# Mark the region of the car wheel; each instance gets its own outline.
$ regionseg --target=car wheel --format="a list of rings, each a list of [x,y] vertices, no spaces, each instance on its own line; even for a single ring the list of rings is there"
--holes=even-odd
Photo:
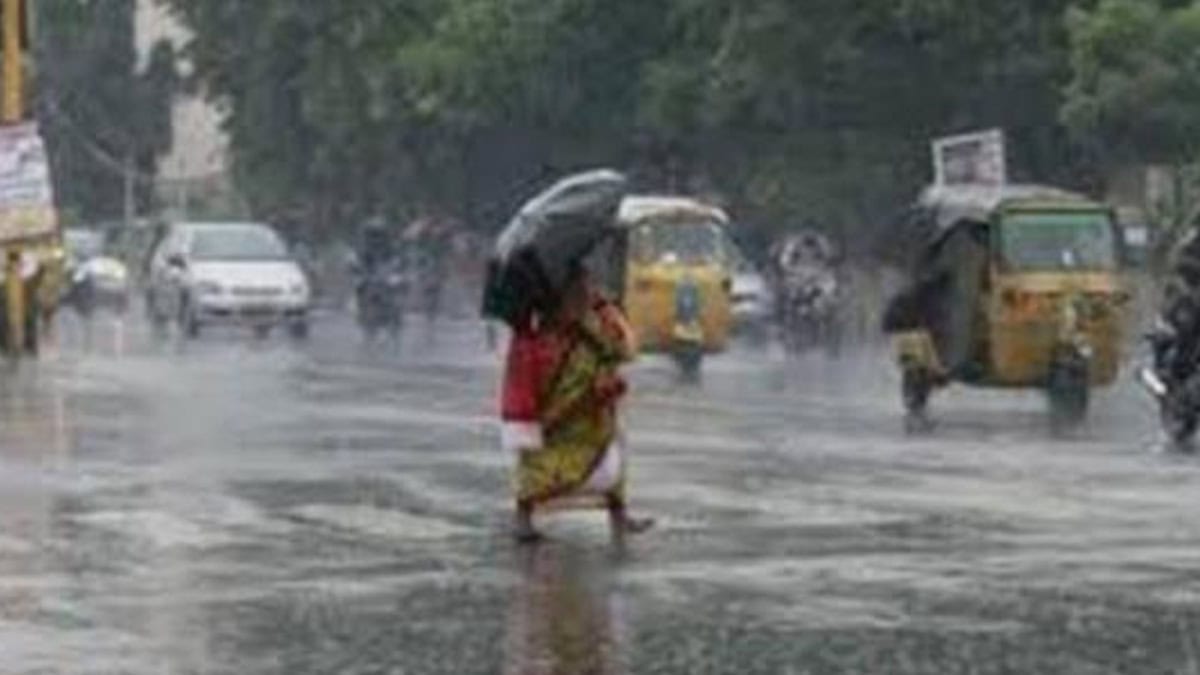
[[[304,319],[292,322],[289,327],[289,334],[291,338],[298,341],[307,339],[309,337],[310,329],[308,321]]]
[[[158,306],[155,293],[148,290],[145,294],[144,301],[144,305],[146,316],[156,337],[165,337],[167,332],[168,322],[167,317],[162,312]]]
[[[179,322],[179,327],[182,334],[189,339],[195,339],[199,337],[201,332],[201,325],[195,314],[194,310],[189,299],[185,297],[180,303]]]

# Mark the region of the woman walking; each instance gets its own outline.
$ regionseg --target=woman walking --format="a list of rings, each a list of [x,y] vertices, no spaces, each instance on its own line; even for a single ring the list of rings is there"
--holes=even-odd
[[[528,313],[516,323],[508,354],[502,398],[503,445],[516,456],[516,538],[523,543],[541,539],[532,521],[535,511],[553,507],[599,505],[607,509],[614,533],[639,532],[651,527],[651,521],[629,517],[625,496],[626,459],[618,421],[618,404],[628,388],[618,368],[633,357],[635,349],[632,333],[620,310],[592,287],[582,265],[572,265],[567,282],[552,311]]]

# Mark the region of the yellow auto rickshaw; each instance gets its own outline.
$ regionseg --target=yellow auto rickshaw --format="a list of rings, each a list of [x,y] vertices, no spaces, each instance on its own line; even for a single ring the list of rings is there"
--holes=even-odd
[[[722,352],[728,345],[732,323],[731,300],[731,279],[734,260],[733,245],[727,232],[729,218],[721,209],[682,197],[631,196],[624,199],[618,216],[626,236],[619,254],[624,259],[624,268],[619,274],[619,292],[623,306],[638,337],[640,348],[643,352],[668,354],[675,358],[685,376],[697,377],[704,354]]]
[[[932,391],[954,382],[983,387],[1043,389],[1048,396],[1052,424],[1057,428],[1079,424],[1086,416],[1090,388],[1112,384],[1118,375],[1126,303],[1130,298],[1119,277],[1119,234],[1111,208],[1059,189],[1038,186],[958,187],[938,186],[927,190],[905,223],[929,234],[909,286],[893,299],[885,317],[885,328],[893,334],[902,380],[902,392],[910,429],[928,428],[927,404]]]

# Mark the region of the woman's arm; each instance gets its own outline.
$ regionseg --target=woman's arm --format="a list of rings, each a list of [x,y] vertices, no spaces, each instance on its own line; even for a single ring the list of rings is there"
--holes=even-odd
[[[637,348],[633,330],[619,307],[598,295],[589,312],[580,323],[585,336],[594,343],[604,359],[621,363],[631,361],[636,354]]]

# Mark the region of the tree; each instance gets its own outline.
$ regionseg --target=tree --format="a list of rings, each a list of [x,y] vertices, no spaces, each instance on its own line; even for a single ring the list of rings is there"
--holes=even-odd
[[[1182,224],[1194,210],[1195,193],[1200,192],[1200,182],[1196,178],[1200,147],[1200,3],[1160,3],[1137,0],[1103,0],[1091,11],[1075,8],[1066,16],[1070,37],[1071,79],[1065,90],[1061,116],[1068,128],[1106,164],[1153,163],[1169,165],[1173,179],[1170,203],[1150,205],[1163,226],[1170,228]]]
[[[1167,10],[1153,2],[1134,0],[1104,0],[1092,11],[1076,9],[1069,13],[1067,24],[1070,30],[1072,75],[1062,109],[1063,120],[1081,140],[1097,145],[1112,159],[1174,163],[1195,161],[1200,142],[1200,5],[1192,4]]]
[[[228,123],[238,175],[261,211],[308,211],[307,220],[326,228],[342,226],[369,211],[382,210],[398,217],[431,208],[495,226],[539,183],[570,169],[606,163],[628,169],[643,189],[700,192],[727,200],[764,235],[812,219],[853,239],[865,239],[927,180],[929,137],[989,125],[1008,129],[1019,175],[1069,183],[1087,178],[1058,118],[1069,63],[1064,11],[1069,0],[907,0],[890,3],[849,3],[839,0],[651,0],[618,3],[602,0],[359,0],[317,4],[300,0],[209,1],[166,0],[196,35],[187,51],[199,86],[229,109]]]
[[[134,0],[38,0],[34,39],[35,87],[34,108],[46,137],[57,195],[63,210],[89,220],[117,218],[124,213],[124,184],[128,168],[137,176],[135,195],[138,211],[147,211],[152,204],[158,159],[172,146],[171,106],[177,85],[174,50],[165,43],[154,46],[144,69],[139,71],[134,39]]]

